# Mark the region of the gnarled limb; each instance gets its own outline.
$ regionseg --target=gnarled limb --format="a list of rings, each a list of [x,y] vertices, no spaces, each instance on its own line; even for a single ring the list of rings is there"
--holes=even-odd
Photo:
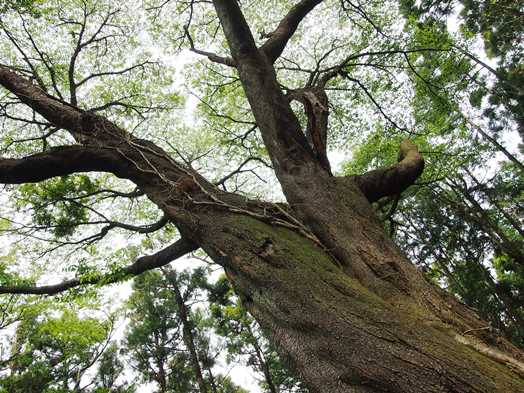
[[[78,141],[83,142],[85,138],[83,136],[88,135],[97,129],[103,128],[111,131],[112,137],[116,136],[125,137],[125,132],[106,119],[88,112],[82,110],[48,94],[37,86],[34,85],[28,80],[14,72],[7,66],[0,65],[0,84],[9,91],[18,97],[20,101],[27,105],[55,126],[70,131]],[[96,136],[98,142],[103,142],[101,134]]]
[[[59,100],[49,95],[44,91],[13,71],[8,67],[0,65],[0,85],[1,85],[19,98],[23,102],[56,126],[73,132],[82,130],[82,111]]]
[[[298,27],[299,24],[310,11],[324,0],[303,0],[295,5],[281,21],[276,29],[271,33],[269,33],[269,39],[262,45],[260,49],[269,59],[273,64],[282,53],[288,41],[293,35]]]
[[[48,151],[17,159],[0,159],[0,183],[9,184],[16,184],[37,182],[58,176],[68,175],[79,172],[89,172],[93,171],[106,172],[110,172],[122,177],[126,177],[125,173],[125,169],[128,165],[117,153],[112,150],[88,146],[74,145],[55,147]]]
[[[236,1],[214,0],[213,3],[223,29],[233,58],[238,65],[239,61],[239,58],[248,58],[259,54],[255,41],[243,14],[237,2]]]
[[[424,160],[417,147],[414,143],[407,139],[400,144],[399,163],[389,167],[373,170],[361,175],[354,176],[353,179],[357,184],[370,203],[374,202],[383,197],[395,195],[400,193],[413,184],[418,177],[422,174],[424,167]]]
[[[307,117],[306,137],[317,159],[322,167],[331,175],[331,168],[329,160],[327,156],[327,145],[328,123],[329,112],[328,105],[328,98],[323,87],[309,87],[290,91],[287,96],[292,100],[297,100],[303,104],[305,113]]]
[[[188,239],[182,238],[176,242],[154,254],[140,257],[133,263],[120,269],[117,272],[106,275],[92,277],[86,280],[77,279],[77,278],[65,281],[61,283],[53,285],[37,286],[0,286],[0,294],[55,295],[75,287],[100,283],[108,284],[117,282],[124,277],[135,276],[147,271],[163,266],[197,249],[197,245]]]

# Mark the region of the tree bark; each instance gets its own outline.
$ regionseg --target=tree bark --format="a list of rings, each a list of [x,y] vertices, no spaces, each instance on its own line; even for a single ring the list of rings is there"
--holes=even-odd
[[[507,359],[496,349],[490,349],[474,335],[482,333],[491,336],[483,329],[487,325],[474,317],[472,312],[456,302],[446,303],[444,297],[428,286],[425,305],[415,301],[402,300],[398,293],[391,296],[379,296],[339,268],[326,252],[299,234],[282,228],[276,228],[248,217],[221,217],[219,221],[221,234],[205,250],[225,266],[228,276],[243,300],[244,304],[260,323],[280,352],[313,392],[494,392],[517,391],[522,388],[522,365],[516,358],[520,355],[500,338],[499,345],[508,348]],[[370,242],[367,249],[372,252],[378,247]],[[436,307],[427,306],[432,299]],[[437,310],[438,303],[445,308]]]

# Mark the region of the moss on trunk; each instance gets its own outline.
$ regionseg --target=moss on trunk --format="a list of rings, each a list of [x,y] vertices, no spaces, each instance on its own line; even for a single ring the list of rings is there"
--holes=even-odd
[[[401,302],[382,297],[367,288],[340,268],[327,252],[299,233],[285,228],[270,225],[252,217],[239,214],[220,214],[211,219],[209,229],[200,233],[205,250],[224,266],[228,276],[247,308],[262,326],[283,357],[305,382],[312,392],[334,393],[341,392],[514,392],[524,390],[524,380],[519,376],[518,367],[488,356],[457,337],[465,337],[457,327],[445,322],[431,308],[408,296]],[[439,299],[438,304],[444,304],[447,299]],[[207,225],[203,217],[199,224]]]

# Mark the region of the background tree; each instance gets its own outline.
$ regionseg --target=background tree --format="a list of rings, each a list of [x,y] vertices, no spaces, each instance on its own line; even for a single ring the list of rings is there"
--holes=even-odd
[[[199,322],[199,316],[190,309],[200,300],[198,289],[202,282],[204,270],[197,270],[191,274],[185,272],[178,275],[174,270],[163,268],[162,273],[149,272],[135,279],[133,293],[128,301],[130,324],[125,340],[126,351],[133,361],[135,370],[144,376],[145,381],[155,381],[160,392],[206,392],[221,393],[232,392],[243,393],[241,389],[231,382],[229,378],[213,371],[215,354],[210,353],[211,349],[204,325]]]
[[[280,360],[276,352],[268,343],[254,320],[241,305],[225,276],[223,276],[209,288],[208,298],[210,302],[211,317],[210,319],[218,335],[224,338],[230,362],[240,359],[246,365],[251,367],[261,376],[259,384],[263,391],[272,393],[283,392],[307,392],[300,382],[288,372]]]
[[[484,112],[489,120],[491,130],[496,134],[512,124],[507,119],[512,117],[518,125],[521,138],[524,134],[524,95],[522,90],[519,86],[523,85],[523,69],[522,44],[524,36],[524,28],[522,22],[524,18],[524,13],[518,2],[508,1],[423,1],[416,5],[412,0],[402,0],[402,6],[404,11],[423,23],[430,24],[444,21],[452,14],[460,11],[461,28],[465,35],[475,35],[481,39],[484,45],[484,51],[488,58],[496,62],[496,66],[492,68],[467,49],[463,51],[466,56],[488,71],[488,75],[475,75],[472,79],[476,87],[471,97],[479,108],[483,97],[487,97],[488,101],[484,106]]]
[[[16,333],[11,348],[11,356],[5,363],[7,369],[0,380],[0,387],[6,392],[94,392],[99,393],[108,392],[133,392],[132,388],[126,387],[125,383],[117,380],[120,375],[109,376],[111,369],[106,367],[111,361],[113,369],[121,369],[112,349],[104,353],[111,337],[111,321],[87,317],[78,317],[72,310],[64,309],[55,317],[48,311],[25,315],[16,328]],[[95,366],[100,359],[100,367]]]

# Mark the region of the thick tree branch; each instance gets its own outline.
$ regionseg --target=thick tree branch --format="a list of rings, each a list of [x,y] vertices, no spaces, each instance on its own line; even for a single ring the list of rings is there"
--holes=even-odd
[[[213,3],[221,23],[233,58],[236,64],[238,64],[241,57],[252,57],[258,54],[258,50],[256,46],[255,41],[248,25],[237,2],[228,0],[214,0]]]
[[[77,145],[75,146],[66,146],[56,147],[48,151],[17,159],[0,159],[0,183],[9,184],[19,184],[24,183],[37,182],[58,176],[68,175],[74,173],[95,171],[115,173],[118,176],[125,177],[125,169],[128,165],[121,157],[112,150],[95,147],[90,147]]]
[[[90,159],[80,159],[78,163],[70,160],[72,167],[67,167],[62,160],[58,160],[58,165],[50,164],[44,166],[45,170],[43,174],[32,177],[24,171],[17,171],[22,178],[11,178],[7,170],[24,162],[10,161],[5,161],[6,168],[6,181],[20,182],[29,179],[36,181],[59,175],[81,171],[108,171],[120,177],[130,179],[141,188],[152,183],[151,175],[160,180],[164,185],[177,190],[181,193],[186,191],[177,188],[177,181],[188,176],[197,178],[200,186],[195,188],[197,192],[204,183],[211,187],[203,178],[191,169],[185,168],[169,157],[165,151],[151,142],[135,138],[124,130],[104,117],[95,114],[89,111],[84,111],[49,95],[19,75],[13,72],[7,67],[0,65],[0,84],[16,95],[19,99],[57,127],[68,130],[87,150],[81,150],[77,145],[78,152],[99,152],[95,155],[91,154]],[[158,170],[162,167],[163,171]]]
[[[116,272],[106,275],[92,277],[86,280],[78,279],[77,278],[65,281],[59,284],[40,286],[0,286],[0,294],[55,295],[75,287],[102,283],[107,284],[118,282],[124,277],[135,276],[147,271],[163,266],[197,249],[197,245],[189,240],[183,238],[154,254],[140,257],[134,263],[122,268]]]
[[[46,87],[36,68],[33,63],[29,57],[25,52],[17,40],[9,30],[5,28],[6,27],[1,23],[1,28],[10,41],[15,47],[18,51],[24,60],[24,61],[29,68],[33,77],[40,87],[41,89],[46,90]]]
[[[69,131],[79,143],[84,143],[89,139],[92,144],[103,145],[107,145],[107,140],[118,141],[127,140],[129,137],[126,132],[105,118],[97,115],[89,111],[82,110],[68,103],[54,97],[48,94],[23,77],[14,72],[7,66],[0,65],[0,85],[18,97],[20,101],[27,105],[55,126]]]
[[[424,167],[424,160],[414,143],[407,139],[400,144],[399,162],[391,167],[373,170],[364,174],[353,177],[354,180],[371,204],[383,197],[399,194],[413,184],[418,177],[422,174]]]
[[[300,23],[310,11],[324,0],[302,0],[291,9],[288,13],[281,21],[278,26],[273,32],[269,34],[269,39],[261,46],[261,50],[270,60],[273,64],[284,51],[286,45],[297,29]]]
[[[304,164],[316,161],[298,120],[292,110],[277,81],[275,71],[272,64],[268,60],[257,48],[248,25],[236,1],[214,0],[213,2],[219,18],[232,55],[236,62],[240,78],[254,116],[272,160],[273,166],[279,178],[289,173],[314,168],[318,170],[319,166],[308,166]]]
[[[74,132],[78,132],[82,130],[82,111],[49,95],[38,87],[34,85],[29,81],[14,72],[8,67],[0,65],[0,85],[1,85],[19,98],[23,102],[56,126]]]

